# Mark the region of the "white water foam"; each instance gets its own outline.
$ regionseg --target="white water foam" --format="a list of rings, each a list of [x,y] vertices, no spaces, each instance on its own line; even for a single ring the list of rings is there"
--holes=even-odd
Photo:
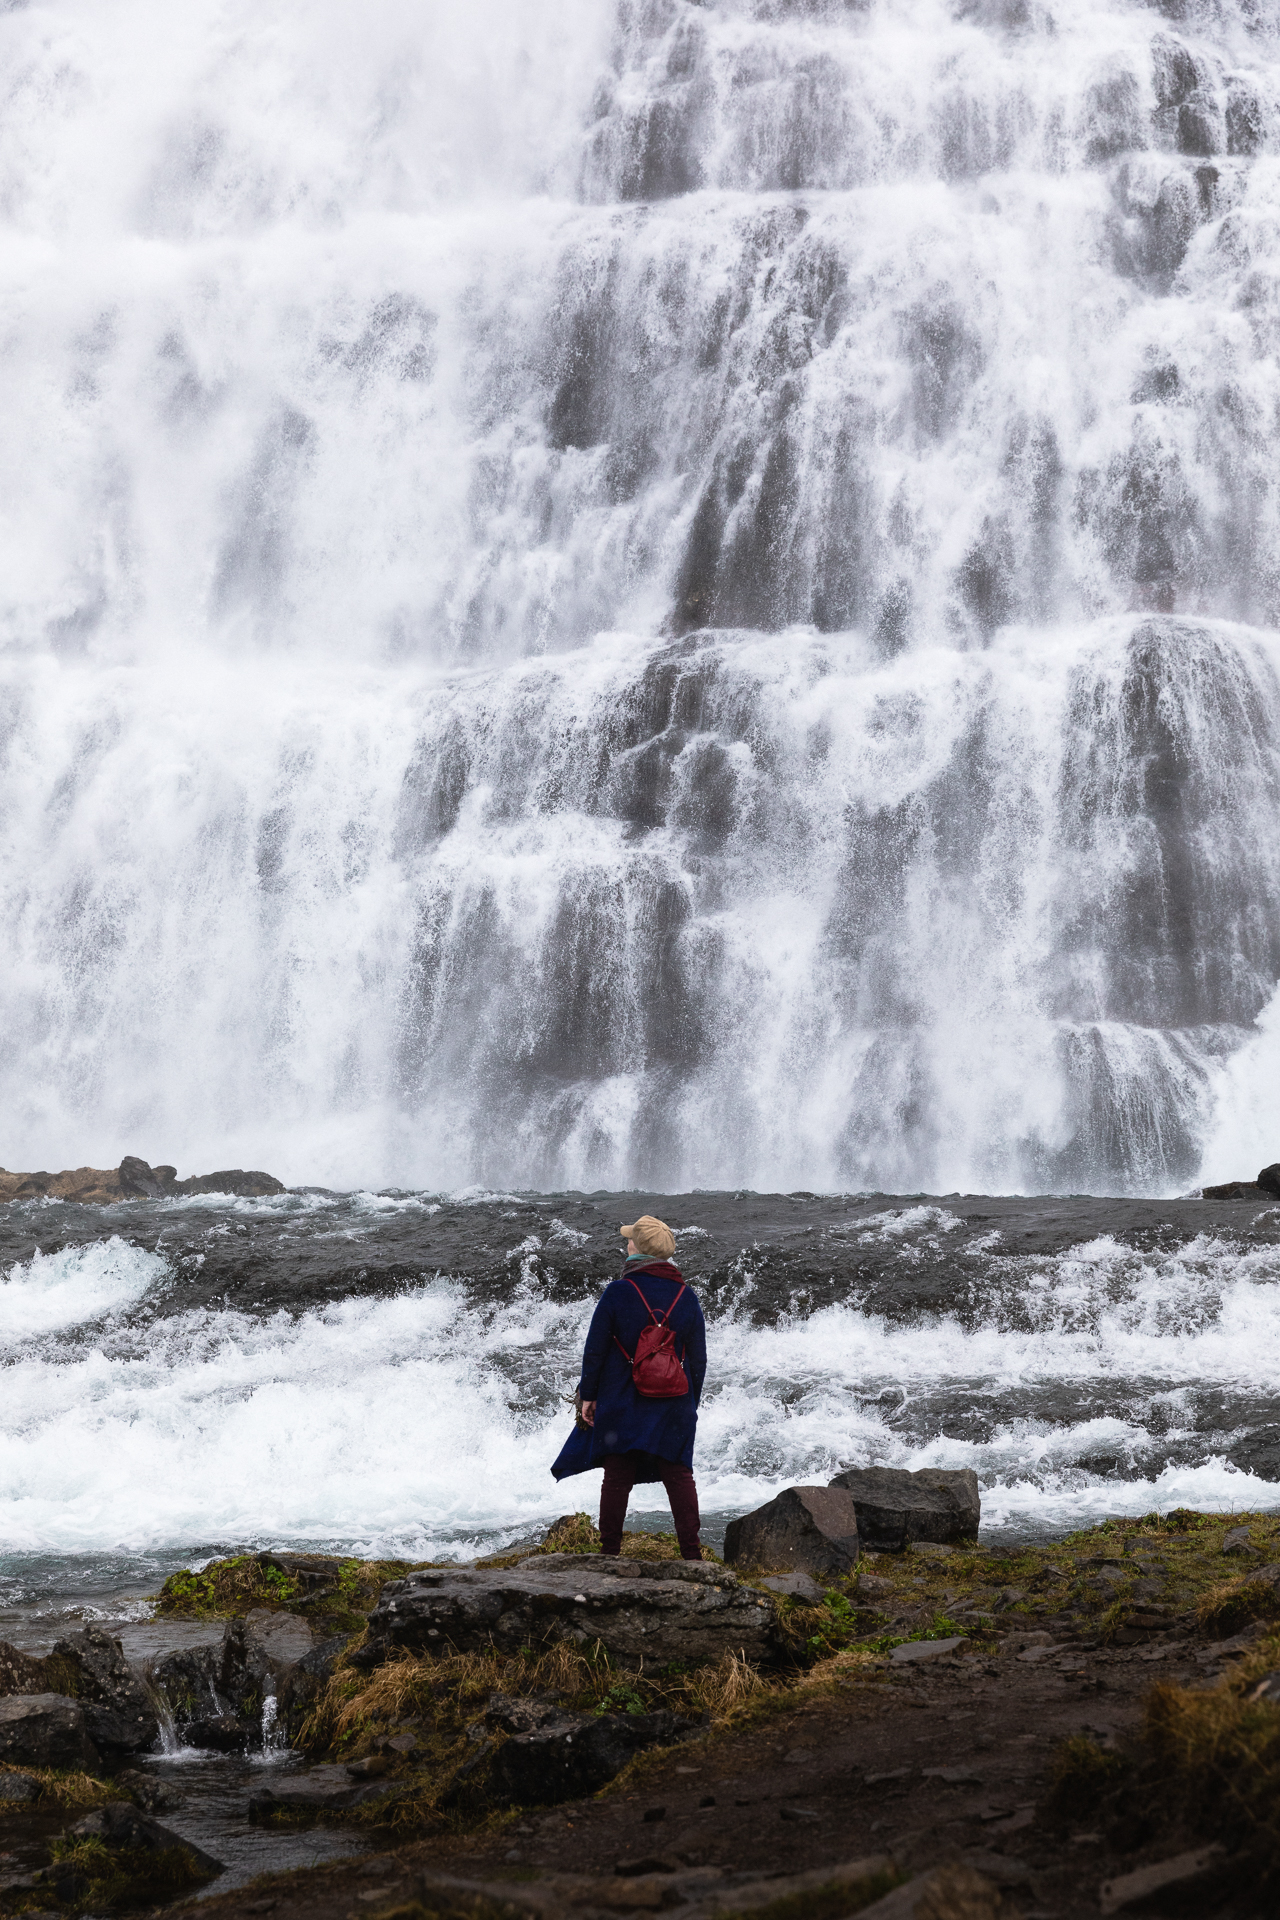
[[[555,1307],[524,1280],[502,1306],[469,1308],[458,1284],[442,1278],[391,1299],[352,1300],[300,1315],[257,1318],[212,1307],[152,1321],[138,1337],[121,1321],[100,1344],[33,1351],[21,1324],[9,1352],[0,1436],[3,1531],[10,1551],[78,1553],[224,1543],[326,1542],[363,1553],[463,1552],[516,1536],[570,1506],[595,1504],[596,1476],[555,1486],[547,1471],[571,1424],[567,1407],[592,1303]],[[1056,1257],[991,1260],[989,1296],[973,1324],[945,1314],[894,1325],[851,1302],[762,1329],[732,1315],[712,1321],[696,1463],[706,1511],[749,1508],[787,1483],[824,1481],[842,1465],[972,1466],[980,1473],[988,1522],[1059,1526],[1092,1514],[1179,1503],[1227,1507],[1271,1502],[1275,1488],[1231,1467],[1222,1446],[1189,1467],[1164,1462],[1196,1439],[1195,1397],[1208,1391],[1258,1395],[1260,1358],[1280,1352],[1280,1250],[1232,1248],[1207,1235],[1176,1252],[1149,1254],[1103,1238]],[[129,1308],[164,1270],[152,1255],[128,1261],[115,1241],[63,1279],[58,1328]],[[1100,1452],[1129,1463],[1129,1479],[1088,1464]],[[1097,1412],[1098,1396],[1120,1392],[1126,1412]],[[975,1438],[964,1439],[966,1408],[982,1415]]]
[[[137,1302],[167,1278],[169,1270],[163,1258],[136,1247],[114,1235],[110,1239],[85,1246],[68,1247],[47,1255],[37,1250],[29,1262],[17,1264],[0,1278],[0,1355],[13,1344],[103,1318]]]

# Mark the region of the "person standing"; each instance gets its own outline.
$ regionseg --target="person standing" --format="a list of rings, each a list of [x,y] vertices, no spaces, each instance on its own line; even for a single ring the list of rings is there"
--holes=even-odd
[[[700,1303],[673,1261],[675,1237],[665,1223],[648,1214],[619,1230],[628,1245],[622,1274],[607,1286],[595,1310],[585,1344],[579,1389],[582,1425],[571,1437],[550,1470],[558,1480],[600,1465],[604,1470],[599,1520],[603,1553],[618,1556],[631,1491],[636,1484],[662,1481],[670,1503],[682,1559],[701,1560],[697,1488],[692,1469],[698,1407],[706,1369],[705,1323]]]

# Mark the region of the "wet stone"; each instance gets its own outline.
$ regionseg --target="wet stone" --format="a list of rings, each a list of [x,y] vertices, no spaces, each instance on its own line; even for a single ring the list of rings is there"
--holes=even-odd
[[[0,1698],[0,1761],[57,1769],[95,1769],[101,1761],[89,1734],[82,1705],[69,1697],[48,1693]]]

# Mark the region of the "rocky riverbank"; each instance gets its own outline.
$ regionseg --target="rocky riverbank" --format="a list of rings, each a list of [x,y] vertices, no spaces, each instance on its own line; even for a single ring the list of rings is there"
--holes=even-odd
[[[285,1192],[284,1184],[263,1171],[231,1169],[179,1179],[172,1165],[153,1166],[136,1156],[125,1156],[116,1169],[100,1169],[87,1166],[58,1172],[10,1172],[0,1167],[0,1203],[45,1198],[88,1204],[105,1204],[132,1199],[153,1200],[201,1194],[224,1194],[236,1197],[262,1197]]]
[[[278,1723],[312,1764],[250,1796],[244,1812],[265,1828],[324,1822],[367,1837],[371,1856],[204,1897],[202,1912],[345,1920],[348,1913],[538,1914],[672,1908],[692,1914],[762,1911],[791,1915],[1072,1916],[1160,1907],[1248,1920],[1268,1910],[1279,1859],[1270,1820],[1280,1752],[1280,1519],[1175,1513],[1106,1525],[1014,1556],[921,1540],[829,1576],[761,1566],[682,1565],[666,1536],[628,1535],[623,1562],[602,1562],[585,1516],[560,1523],[538,1547],[463,1567],[410,1567],[284,1554],[245,1556],[167,1581],[157,1607],[171,1619],[224,1617],[220,1644],[168,1655],[152,1672],[153,1699],[192,1742],[244,1746]],[[64,1642],[42,1663],[8,1655],[0,1673],[7,1727],[53,1711],[79,1710],[78,1748],[25,1762],[13,1740],[0,1770],[4,1831],[56,1806],[65,1817],[46,1868],[10,1874],[0,1912],[107,1912],[158,1899],[156,1859],[194,1885],[215,1868],[150,1816],[145,1769],[128,1741],[145,1730],[132,1679],[90,1633],[78,1654]]]

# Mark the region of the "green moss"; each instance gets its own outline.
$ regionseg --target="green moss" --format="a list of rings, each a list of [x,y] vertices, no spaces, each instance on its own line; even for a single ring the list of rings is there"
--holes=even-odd
[[[51,1842],[50,1854],[58,1871],[54,1878],[60,1901],[69,1901],[73,1911],[127,1911],[168,1901],[213,1877],[199,1865],[190,1849],[180,1846],[158,1850],[143,1848],[109,1848],[97,1838],[64,1836]]]
[[[362,1626],[387,1581],[430,1564],[317,1556],[332,1569],[332,1583],[309,1592],[281,1568],[263,1564],[258,1555],[242,1555],[214,1561],[197,1573],[186,1568],[168,1578],[156,1600],[157,1614],[190,1617],[235,1617],[265,1606],[303,1611],[335,1630],[354,1632]]]

